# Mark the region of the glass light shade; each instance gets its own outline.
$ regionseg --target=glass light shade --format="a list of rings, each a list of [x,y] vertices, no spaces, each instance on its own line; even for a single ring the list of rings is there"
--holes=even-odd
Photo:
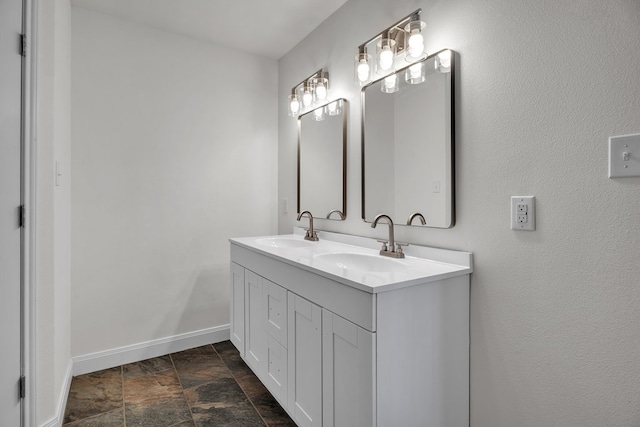
[[[397,49],[397,44],[394,40],[387,38],[383,38],[377,43],[376,48],[376,73],[383,75],[393,71],[394,69],[394,61]]]
[[[354,70],[354,76],[355,82],[361,86],[365,86],[367,84],[371,81],[371,56],[366,53],[360,53],[355,57]]]
[[[423,62],[422,62],[409,66],[405,72],[405,81],[409,84],[419,84],[425,81],[426,75],[426,70]]]
[[[434,66],[436,71],[442,73],[447,73],[451,71],[451,50],[444,50],[437,55],[434,62]]]
[[[341,114],[342,110],[342,100],[336,100],[336,101],[329,103],[326,107],[326,113],[330,116],[335,116]]]
[[[384,79],[381,85],[381,91],[384,93],[393,93],[398,91],[399,89],[399,80],[397,74],[394,73],[384,78]]]
[[[300,109],[300,102],[297,95],[295,94],[296,93],[289,95],[288,99],[289,103],[289,107],[288,108],[289,112],[289,116],[293,117],[297,117],[299,115]]]
[[[325,119],[324,112],[324,107],[323,107],[313,110],[313,119],[316,121],[321,121]]]
[[[314,79],[313,86],[312,84],[314,101],[317,102],[322,102],[326,99],[328,92],[328,85],[329,83],[327,78],[321,77]]]
[[[405,26],[405,48],[406,54],[405,59],[410,62],[413,62],[421,59],[425,57],[424,31],[426,24],[419,20],[414,20]]]

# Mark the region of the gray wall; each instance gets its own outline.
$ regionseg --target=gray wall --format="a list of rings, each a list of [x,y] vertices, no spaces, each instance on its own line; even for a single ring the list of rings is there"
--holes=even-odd
[[[72,13],[72,141],[71,152],[73,179],[71,196],[72,216],[72,356],[84,355],[229,324],[229,237],[276,233],[277,62],[75,7]]]
[[[351,0],[279,61],[279,199],[295,200],[296,121],[286,115],[286,98],[293,85],[321,67],[329,67],[333,98],[344,97],[350,101],[348,155],[348,221],[341,223],[319,220],[314,223],[319,229],[382,237],[387,229],[372,229],[360,220],[360,174],[359,87],[353,83],[353,58],[359,44],[420,6],[427,25],[426,47],[430,53],[448,47],[460,54],[457,105],[457,225],[452,230],[397,229],[397,239],[419,244],[472,251],[475,262],[471,288],[471,423],[472,427],[551,426],[636,426],[640,424],[640,220],[640,178],[607,179],[607,137],[640,132],[640,50],[640,4],[637,0],[615,1],[580,0],[527,2],[507,0],[461,1]],[[509,229],[510,195],[530,195],[537,197],[537,232],[516,232]],[[296,223],[293,211],[286,215],[279,212],[279,232],[288,234]]]

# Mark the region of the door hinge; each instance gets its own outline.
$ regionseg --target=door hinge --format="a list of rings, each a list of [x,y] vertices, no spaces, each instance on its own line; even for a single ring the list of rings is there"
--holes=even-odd
[[[26,57],[27,53],[27,38],[26,34],[21,34],[21,55],[24,57]]]
[[[26,207],[25,205],[21,205],[20,208],[20,216],[19,223],[20,228],[25,228],[26,226]]]
[[[19,395],[21,399],[24,399],[26,396],[26,380],[25,376],[21,376],[19,382]]]

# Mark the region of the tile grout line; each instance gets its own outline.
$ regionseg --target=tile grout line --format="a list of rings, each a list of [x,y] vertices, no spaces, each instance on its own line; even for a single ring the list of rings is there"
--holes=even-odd
[[[227,363],[223,357],[220,354],[213,344],[211,344],[215,352],[221,360],[231,375],[234,380],[241,390],[262,421],[265,427],[269,426],[263,417],[260,411],[258,410],[253,401],[248,395],[238,380],[233,372],[229,367]]]
[[[195,427],[196,423],[195,418],[194,418],[191,406],[185,392],[185,389],[175,366],[175,363],[172,356],[173,353],[169,353],[169,357],[172,365],[177,378],[180,385],[181,390],[189,411],[191,418],[191,420]]]

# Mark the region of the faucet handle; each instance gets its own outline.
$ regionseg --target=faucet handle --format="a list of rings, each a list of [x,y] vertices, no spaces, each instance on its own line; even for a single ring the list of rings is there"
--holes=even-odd
[[[381,251],[386,251],[388,250],[387,243],[388,245],[388,241],[386,240],[376,240],[380,243],[382,243],[382,247]]]
[[[410,245],[407,243],[402,243],[396,242],[396,251],[394,251],[400,254],[403,254],[403,250],[402,247],[405,247]]]
[[[318,241],[319,239],[316,232],[315,231],[311,232],[311,229],[306,229],[305,240],[314,241]]]

